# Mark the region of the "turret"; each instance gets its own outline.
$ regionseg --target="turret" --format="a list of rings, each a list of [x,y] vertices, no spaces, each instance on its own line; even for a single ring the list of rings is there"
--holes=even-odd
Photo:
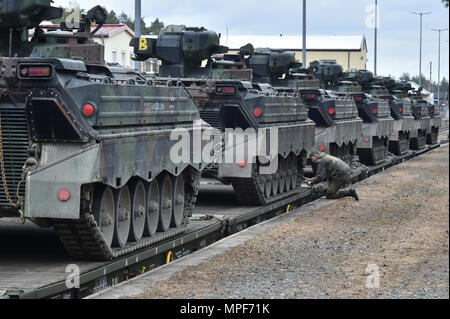
[[[345,72],[342,75],[340,79],[342,81],[347,81],[358,82],[360,86],[361,85],[363,90],[367,90],[370,86],[372,82],[374,77],[372,72],[365,70],[350,69]]]
[[[62,22],[59,30],[47,30],[46,34],[38,27],[35,29],[35,33],[31,43],[33,47],[31,54],[32,57],[41,58],[61,58],[81,60],[88,64],[104,65],[104,49],[103,45],[96,43],[92,38],[95,33],[103,26],[107,18],[107,12],[102,6],[96,6],[81,16],[81,21],[70,26],[66,23]],[[91,31],[92,23],[95,23],[95,29]]]
[[[274,82],[279,79],[288,74],[291,69],[301,68],[301,63],[296,62],[294,53],[286,51],[282,52],[273,51],[270,49],[264,49],[257,49],[255,53],[249,58],[246,61],[247,66],[253,70],[254,80],[256,82],[275,84]]]
[[[342,65],[338,64],[335,60],[322,60],[320,61],[314,61],[310,63],[310,69],[312,69],[315,76],[319,81],[322,88],[327,89],[331,88],[331,87],[335,86],[338,81],[340,76],[342,76],[343,72]]]
[[[219,45],[220,37],[216,32],[208,30],[204,28],[192,28],[181,25],[171,25],[162,29],[157,38],[136,38],[131,41],[130,45],[134,47],[135,56],[137,61],[144,61],[151,58],[155,58],[162,61],[162,66],[160,69],[160,76],[166,77],[170,76],[175,77],[195,77],[198,73],[207,71],[202,69],[203,61],[207,60],[211,63],[213,55],[227,53],[229,48]]]

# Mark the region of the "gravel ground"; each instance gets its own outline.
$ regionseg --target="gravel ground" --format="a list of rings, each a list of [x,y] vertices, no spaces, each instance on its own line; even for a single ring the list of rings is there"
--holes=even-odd
[[[362,201],[356,202],[351,199],[344,199],[292,222],[277,227],[207,262],[174,275],[168,280],[158,283],[157,287],[148,287],[148,292],[138,298],[200,298],[204,299],[285,298],[449,298],[449,151],[448,146],[391,169],[368,185],[362,185],[357,189]],[[367,283],[373,277],[366,271],[370,264],[379,268],[379,288],[367,288]]]

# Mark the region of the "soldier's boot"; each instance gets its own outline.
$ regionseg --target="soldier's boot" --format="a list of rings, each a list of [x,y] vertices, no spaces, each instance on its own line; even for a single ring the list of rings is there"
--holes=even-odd
[[[354,198],[357,201],[359,201],[359,197],[355,189],[351,188],[353,189],[351,189],[348,191],[350,196]]]
[[[341,191],[339,193],[339,198],[352,197],[357,201],[359,201],[359,198],[357,194],[355,189],[352,188],[352,189]]]

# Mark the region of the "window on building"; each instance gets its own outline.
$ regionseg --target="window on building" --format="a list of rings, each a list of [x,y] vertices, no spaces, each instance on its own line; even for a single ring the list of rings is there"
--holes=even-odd
[[[117,63],[117,52],[118,51],[114,50],[112,52],[112,63]]]
[[[121,65],[124,66],[125,66],[126,62],[126,53],[127,52],[123,51],[121,53]]]

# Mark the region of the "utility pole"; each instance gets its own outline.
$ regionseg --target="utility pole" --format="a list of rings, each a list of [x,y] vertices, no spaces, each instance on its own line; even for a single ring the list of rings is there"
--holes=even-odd
[[[419,87],[422,87],[422,25],[423,15],[428,15],[432,13],[430,12],[412,12],[413,14],[420,15],[420,49],[419,68]]]
[[[306,61],[307,56],[306,49],[307,51],[306,44],[306,0],[303,0],[303,40],[302,38],[303,42],[303,67],[306,68],[307,68],[307,64],[306,66],[307,60]]]
[[[374,75],[376,78],[377,74],[377,39],[378,21],[378,0],[375,0],[375,26],[374,30],[375,34],[374,39],[375,39],[374,52]]]
[[[139,39],[142,35],[142,24],[141,5],[141,0],[135,0],[135,37]],[[136,61],[135,62],[135,68],[138,72],[142,72],[141,63],[142,62]]]
[[[433,93],[432,84],[432,61],[430,61],[430,78],[429,83],[430,83],[429,87],[430,93]]]
[[[438,58],[438,105],[440,108],[440,88],[441,84],[440,75],[440,60],[441,38],[441,32],[446,31],[449,29],[447,28],[445,29],[432,29],[432,31],[435,31],[439,33],[439,41]]]

